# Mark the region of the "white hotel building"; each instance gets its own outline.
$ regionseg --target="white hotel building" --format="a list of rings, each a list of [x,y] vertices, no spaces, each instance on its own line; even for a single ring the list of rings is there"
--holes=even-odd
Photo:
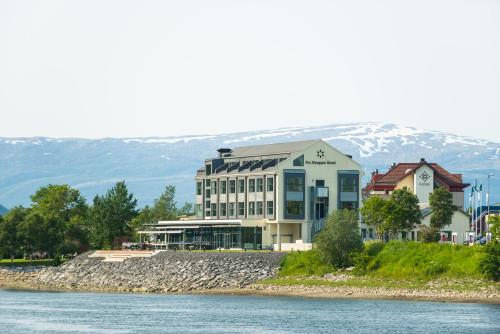
[[[180,248],[185,246],[215,248],[239,248],[260,249],[274,246],[275,249],[307,249],[316,233],[323,227],[326,216],[334,210],[345,208],[358,209],[360,204],[362,167],[349,156],[320,140],[303,141],[244,147],[232,149],[224,148],[218,150],[218,156],[205,160],[203,167],[196,172],[196,219],[182,221],[160,222],[154,226],[157,241]]]

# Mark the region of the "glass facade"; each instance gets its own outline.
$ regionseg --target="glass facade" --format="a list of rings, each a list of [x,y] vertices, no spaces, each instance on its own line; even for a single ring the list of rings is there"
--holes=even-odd
[[[355,210],[359,208],[359,173],[356,171],[339,171],[338,176],[338,209],[340,210],[344,209]]]
[[[299,219],[301,220],[305,218],[305,174],[303,171],[299,172],[295,171],[291,172],[289,171],[284,173],[285,179],[285,203],[284,208],[285,210],[284,215],[285,219]]]

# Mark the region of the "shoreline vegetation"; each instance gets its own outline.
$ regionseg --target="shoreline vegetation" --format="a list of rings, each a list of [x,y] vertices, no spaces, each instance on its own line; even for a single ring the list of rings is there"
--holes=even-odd
[[[278,274],[240,287],[232,286],[195,289],[159,290],[151,290],[142,285],[131,288],[119,284],[95,288],[70,285],[56,288],[42,284],[37,278],[38,272],[16,272],[0,268],[0,288],[57,291],[129,292],[142,293],[207,294],[286,296],[317,298],[346,298],[359,299],[418,300],[448,302],[464,302],[500,304],[500,283],[486,278],[479,272],[479,263],[486,253],[483,246],[466,246],[431,243],[390,241],[389,243],[375,246],[369,245],[365,248],[365,257],[358,258],[356,267],[337,271],[330,265],[323,262],[317,250],[288,253],[284,256]],[[68,266],[74,260],[68,260]]]

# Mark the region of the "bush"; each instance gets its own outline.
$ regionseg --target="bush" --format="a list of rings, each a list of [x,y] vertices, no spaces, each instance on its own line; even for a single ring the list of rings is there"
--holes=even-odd
[[[425,226],[427,225],[421,225],[419,233],[419,240],[428,243],[434,242],[438,242],[440,239],[438,231],[436,228]]]
[[[484,274],[488,278],[497,281],[500,279],[500,242],[490,242],[485,248],[485,255],[480,262],[479,267],[480,272]]]
[[[365,252],[368,256],[373,257],[374,257],[377,255],[384,249],[385,243],[378,241],[372,241],[365,243]]]
[[[363,250],[363,243],[359,233],[358,222],[358,214],[354,211],[342,210],[334,212],[329,216],[325,226],[321,232],[316,237],[315,242],[322,258],[326,262],[331,264],[337,268],[345,268],[353,265],[353,255]]]

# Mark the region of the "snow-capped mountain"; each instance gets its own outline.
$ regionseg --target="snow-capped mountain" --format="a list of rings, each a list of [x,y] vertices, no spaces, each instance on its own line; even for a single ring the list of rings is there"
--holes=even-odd
[[[429,131],[389,124],[375,123],[356,123],[311,127],[297,127],[272,130],[210,135],[170,137],[90,139],[70,138],[61,139],[40,137],[28,138],[0,138],[0,203],[9,207],[29,203],[29,196],[39,187],[50,183],[55,184],[67,183],[81,190],[90,202],[94,195],[103,193],[119,180],[125,180],[142,205],[149,203],[162,192],[166,184],[174,184],[177,188],[178,202],[192,201],[194,194],[194,175],[197,168],[201,167],[205,158],[214,157],[219,147],[233,147],[289,141],[312,139],[323,139],[361,163],[365,169],[365,182],[373,169],[385,170],[394,162],[405,162],[418,161],[422,157],[431,162],[437,162],[452,172],[464,174],[465,180],[471,183],[476,179],[486,187],[486,179],[489,172],[497,175],[491,179],[491,202],[500,200],[500,143],[435,131]]]

